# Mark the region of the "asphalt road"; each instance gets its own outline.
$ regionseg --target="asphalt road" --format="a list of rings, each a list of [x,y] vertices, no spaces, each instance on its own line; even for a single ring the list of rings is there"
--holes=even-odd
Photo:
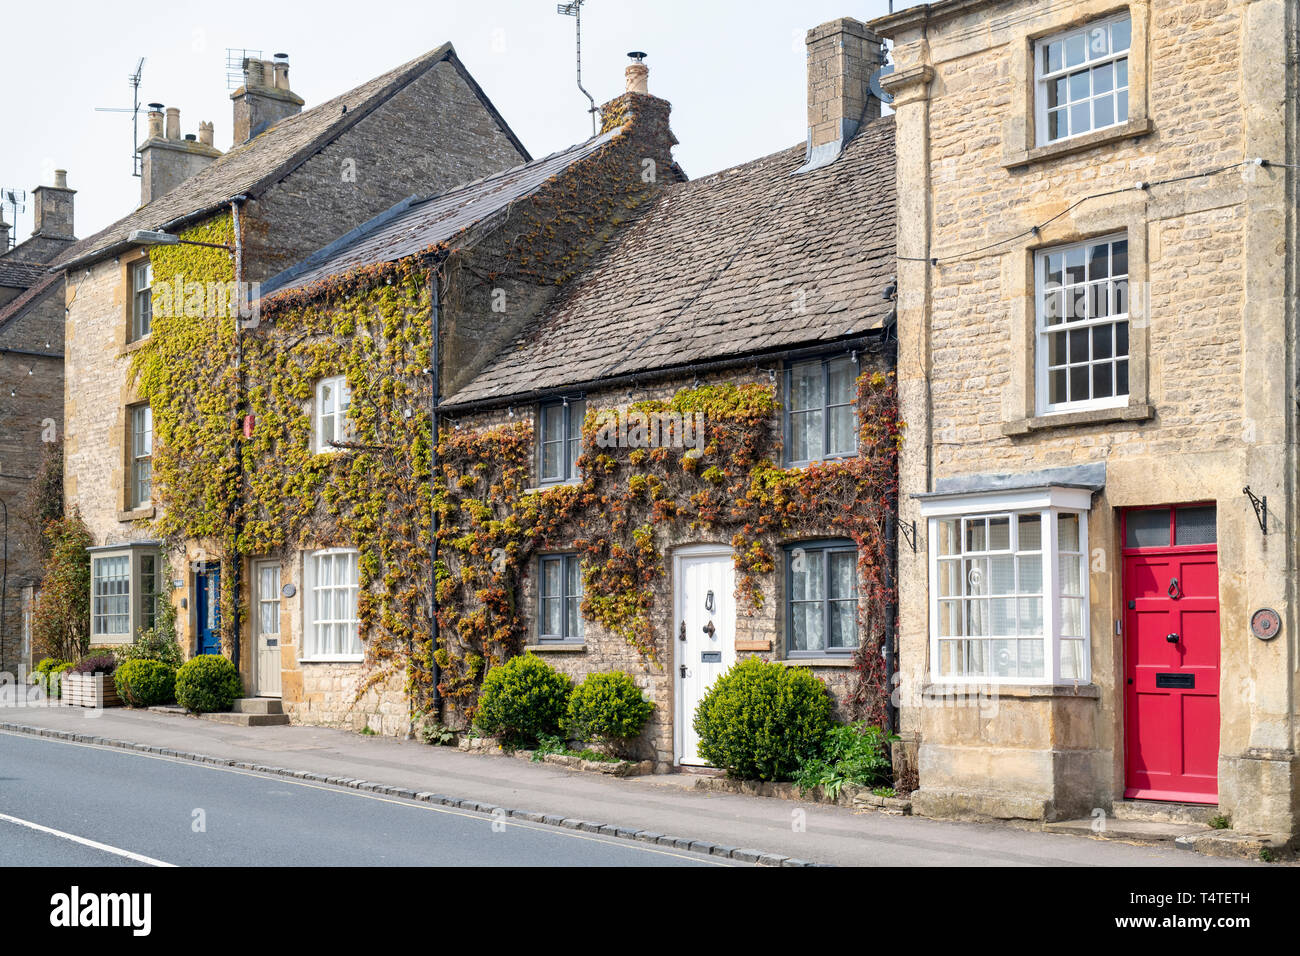
[[[0,866],[334,866],[717,866],[734,862],[583,833],[323,785],[123,751],[0,733]]]

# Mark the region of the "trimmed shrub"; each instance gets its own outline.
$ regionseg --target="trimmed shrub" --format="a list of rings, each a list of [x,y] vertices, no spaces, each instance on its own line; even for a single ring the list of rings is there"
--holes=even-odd
[[[75,664],[68,668],[69,673],[94,675],[92,674],[102,674],[107,677],[112,676],[115,672],[119,662],[116,657],[110,650],[100,652],[92,652],[83,657]]]
[[[187,662],[177,671],[175,683],[175,695],[177,703],[193,713],[228,711],[235,700],[243,695],[242,681],[233,663],[222,655],[200,655]]]
[[[805,758],[820,753],[830,725],[831,701],[823,684],[804,668],[790,668],[780,663],[750,657],[734,665],[713,685],[698,705],[692,726],[699,736],[699,755],[736,778],[773,781],[790,779]]]
[[[475,721],[476,730],[485,735],[500,737],[507,745],[521,747],[534,745],[540,737],[558,734],[565,717],[573,682],[530,653],[512,659],[489,670],[482,685]]]
[[[177,669],[162,661],[143,659],[133,659],[121,663],[116,672],[114,678],[118,695],[129,707],[147,707],[171,703],[175,701]]]
[[[622,672],[589,674],[573,691],[568,702],[565,727],[570,737],[583,742],[597,742],[616,752],[622,752],[630,741],[638,736],[653,713],[654,705],[646,700],[630,675]]]

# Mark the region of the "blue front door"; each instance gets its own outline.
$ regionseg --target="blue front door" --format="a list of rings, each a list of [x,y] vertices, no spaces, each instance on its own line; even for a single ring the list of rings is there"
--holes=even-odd
[[[219,565],[204,565],[196,574],[197,654],[220,654],[220,574]]]

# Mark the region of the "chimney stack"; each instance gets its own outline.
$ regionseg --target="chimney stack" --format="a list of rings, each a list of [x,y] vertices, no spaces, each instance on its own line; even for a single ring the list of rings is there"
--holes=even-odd
[[[221,153],[212,146],[212,124],[208,122],[200,123],[198,139],[181,135],[180,110],[176,107],[165,107],[160,103],[150,103],[148,117],[148,138],[138,149],[142,158],[141,205],[146,204],[172,190],[204,168]]]
[[[856,19],[842,18],[814,28],[807,33],[808,137],[808,160],[800,172],[821,167],[833,161],[857,133],[860,127],[881,115],[881,102],[869,90],[870,79],[881,65],[881,38]]]
[[[2,215],[0,215],[0,257],[9,252],[9,237],[10,227],[4,220]]]
[[[75,239],[74,226],[74,209],[73,198],[76,190],[67,188],[66,170],[55,170],[55,182],[53,186],[39,186],[34,191],[34,225],[33,236],[62,239]]]
[[[244,85],[230,95],[234,105],[234,146],[238,146],[250,140],[281,120],[300,112],[305,101],[290,90],[288,54],[277,53],[272,61],[248,58],[243,61]]]

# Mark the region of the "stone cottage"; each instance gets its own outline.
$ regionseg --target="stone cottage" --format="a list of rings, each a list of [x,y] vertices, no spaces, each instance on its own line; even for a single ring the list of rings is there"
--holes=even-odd
[[[673,162],[668,103],[648,93],[645,64],[628,66],[627,92],[603,106],[603,131],[585,144],[429,198],[403,203],[264,285],[258,327],[245,349],[255,425],[248,435],[245,513],[256,570],[297,591],[262,621],[255,596],[245,641],[261,646],[263,626],[274,628],[285,709],[297,720],[407,733],[420,718],[463,727],[486,669],[526,649],[574,676],[617,669],[631,672],[657,707],[644,752],[661,770],[700,762],[689,719],[705,688],[739,656],[754,653],[815,670],[833,690],[844,715],[871,710],[885,720],[891,604],[886,528],[897,436],[892,419],[893,124],[867,90],[880,45],[854,20],[810,32],[809,142],[691,183]]]
[[[912,7],[870,24],[892,42],[898,161],[898,381],[907,439],[902,455],[899,561],[902,726],[920,764],[915,810],[932,815],[1041,820],[1139,813],[1150,801],[1197,805],[1229,816],[1236,829],[1288,837],[1295,832],[1297,798],[1295,436],[1297,5],[1289,0],[1084,0],[1048,4],[1017,0],[946,0]]]
[[[56,170],[54,184],[33,190],[34,234],[10,248],[9,227],[0,220],[0,520],[3,524],[3,546],[0,550],[0,672],[14,673],[32,664],[28,618],[40,572],[36,556],[27,545],[31,530],[24,527],[31,489],[51,447],[61,438],[63,411],[63,352],[64,286],[61,274],[47,272],[49,263],[75,243],[73,190],[67,187],[66,171]]]
[[[197,136],[181,134],[179,110],[151,103],[148,139],[140,146],[144,171],[139,209],[64,252],[55,265],[67,280],[65,500],[82,515],[92,534],[92,645],[127,643],[154,622],[158,599],[170,598],[178,609],[177,629],[186,654],[226,652],[253,685],[251,653],[234,638],[240,607],[247,607],[249,577],[228,546],[233,529],[226,514],[190,535],[169,524],[156,487],[155,439],[192,442],[213,460],[228,461],[230,441],[243,418],[238,375],[239,334],[257,324],[249,309],[257,285],[410,195],[448,186],[528,160],[528,154],[448,43],[311,110],[290,88],[287,58],[244,61],[244,84],[232,94],[235,141],[225,153],[213,147],[211,123],[200,124]],[[158,375],[167,366],[169,342],[198,339],[227,365],[207,378]],[[191,398],[221,418],[214,431],[204,434],[176,432],[174,419],[155,412]]]

